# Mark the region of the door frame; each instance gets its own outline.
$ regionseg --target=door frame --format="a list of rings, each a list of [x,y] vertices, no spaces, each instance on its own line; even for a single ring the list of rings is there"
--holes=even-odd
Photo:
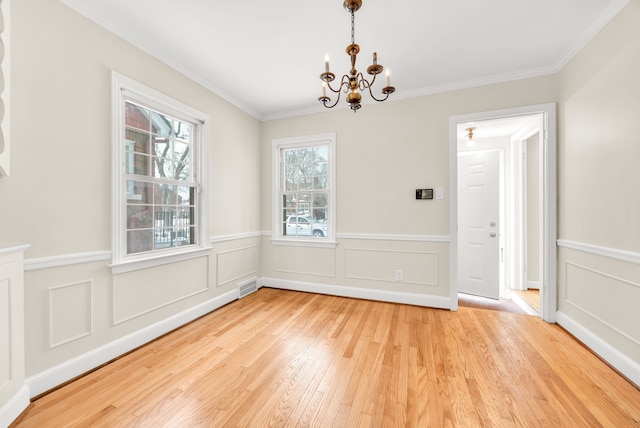
[[[458,192],[457,175],[457,124],[463,123],[538,114],[542,114],[543,120],[543,128],[540,133],[542,150],[542,229],[542,282],[540,291],[542,303],[542,319],[551,323],[556,323],[557,301],[557,213],[556,189],[557,175],[556,149],[557,145],[556,136],[556,103],[529,106],[451,116],[449,120],[450,182],[450,310],[458,310],[458,282],[457,278],[458,260],[458,205],[457,196]]]

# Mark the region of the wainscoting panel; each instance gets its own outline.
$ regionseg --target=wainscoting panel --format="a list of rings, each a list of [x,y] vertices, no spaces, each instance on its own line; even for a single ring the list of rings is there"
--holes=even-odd
[[[389,282],[399,282],[417,285],[439,287],[439,254],[435,252],[371,249],[346,249],[345,254],[345,278]],[[402,279],[396,279],[396,271],[401,271]]]
[[[11,332],[11,311],[10,302],[9,279],[5,278],[0,280],[0,390],[2,390],[2,386],[11,380],[11,355],[12,351]]]
[[[257,275],[259,268],[259,247],[257,245],[223,251],[217,253],[217,286],[222,286],[242,278],[252,275]]]
[[[147,269],[139,270],[113,276],[113,324],[116,325],[131,319],[138,317],[192,296],[208,291],[209,261],[209,256],[198,258]]]
[[[335,277],[336,273],[336,268],[335,249],[320,248],[312,247],[286,246],[273,246],[273,271],[276,272],[296,274],[326,277]]]
[[[49,305],[49,347],[53,348],[89,335],[93,333],[94,306],[93,301],[93,280],[88,280],[81,282],[51,287],[48,289]]]
[[[566,261],[565,265],[566,279],[565,278],[566,288],[565,302],[640,346],[640,323],[638,323],[638,302],[640,302],[640,284],[611,274],[607,272],[598,270],[575,263]]]

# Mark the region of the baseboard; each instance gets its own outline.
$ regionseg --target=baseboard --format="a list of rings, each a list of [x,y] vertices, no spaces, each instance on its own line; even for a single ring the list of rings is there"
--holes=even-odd
[[[640,387],[640,365],[583,326],[563,312],[557,311],[557,323],[582,342],[594,352],[623,375],[637,386]]]
[[[0,427],[7,427],[16,419],[20,416],[20,414],[30,405],[29,387],[25,385],[6,403],[0,409]]]
[[[528,281],[527,284],[527,289],[541,289],[541,283],[537,281]]]
[[[145,328],[130,334],[51,368],[27,378],[26,382],[32,397],[39,395],[116,358],[185,324],[239,298],[239,291],[235,289],[202,303]]]
[[[402,292],[394,292],[383,290],[371,289],[345,286],[284,280],[272,278],[261,278],[258,285],[273,288],[290,290],[354,298],[405,304],[444,309],[449,309],[452,307],[449,297],[445,297]]]

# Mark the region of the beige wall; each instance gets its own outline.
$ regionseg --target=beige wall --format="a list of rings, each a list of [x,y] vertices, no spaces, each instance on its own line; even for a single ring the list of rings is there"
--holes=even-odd
[[[530,79],[366,106],[355,114],[345,109],[263,123],[262,130],[262,224],[263,230],[271,230],[271,200],[265,196],[272,193],[271,143],[273,139],[329,132],[337,133],[337,219],[338,245],[336,250],[273,246],[267,237],[263,246],[263,276],[279,280],[307,283],[320,284],[314,291],[331,290],[322,285],[339,285],[358,290],[373,290],[368,297],[374,298],[378,290],[395,294],[408,293],[422,297],[428,305],[449,304],[450,287],[449,282],[449,117],[462,114],[553,102],[555,98],[555,76]],[[446,193],[443,200],[415,200],[415,189],[443,187]],[[330,266],[316,264],[321,271],[296,272],[292,260],[329,260]],[[404,271],[404,281],[396,281],[394,274],[398,268]]]
[[[233,297],[238,283],[257,276],[287,286],[367,296],[366,292],[391,299],[401,295],[424,298],[418,304],[441,304],[449,296],[449,116],[559,101],[559,234],[565,242],[559,254],[559,305],[565,324],[577,325],[612,348],[640,364],[640,324],[634,302],[640,301],[640,251],[639,146],[637,140],[640,46],[636,25],[640,20],[640,3],[632,1],[560,74],[365,106],[355,115],[346,109],[262,123],[54,0],[24,0],[12,2],[12,176],[1,179],[0,244],[32,244],[25,256],[28,270],[25,275],[26,370],[36,393],[68,379],[75,369],[88,369],[115,353],[149,338]],[[213,122],[211,141],[211,227],[214,248],[207,257],[114,276],[108,267],[110,202],[109,197],[109,75],[113,69],[211,115]],[[336,249],[274,247],[269,236],[260,237],[258,231],[271,231],[272,139],[336,131],[337,135],[337,219],[338,245]],[[415,188],[444,187],[445,200],[415,201]],[[403,269],[405,280],[397,283],[393,277],[395,269]],[[605,256],[584,250],[590,245],[604,251]]]
[[[558,169],[559,173],[559,222],[560,246],[558,266],[559,310],[574,323],[591,332],[608,346],[621,351],[635,363],[636,371],[640,366],[640,316],[638,310],[640,298],[640,198],[638,188],[640,181],[640,145],[638,141],[638,119],[640,115],[640,38],[638,30],[640,19],[640,2],[632,1],[559,74],[559,118],[560,140]]]
[[[26,365],[27,377],[37,377],[35,394],[74,373],[65,369],[75,357],[81,359],[80,369],[99,363],[100,357],[112,355],[136,344],[129,336],[149,328],[144,339],[198,314],[233,296],[238,283],[259,275],[260,251],[259,136],[260,122],[236,108],[214,94],[54,0],[23,0],[12,2],[12,175],[0,181],[0,194],[2,199],[0,244],[24,243],[32,245],[25,255],[27,271],[25,277]],[[109,267],[110,235],[110,74],[112,69],[212,116],[211,154],[211,231],[214,244],[209,256],[113,276]]]

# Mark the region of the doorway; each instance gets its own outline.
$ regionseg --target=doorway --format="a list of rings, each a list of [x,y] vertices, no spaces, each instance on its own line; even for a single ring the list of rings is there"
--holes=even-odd
[[[511,290],[525,290],[531,287],[540,287],[540,315],[546,321],[555,323],[556,305],[556,220],[555,104],[542,105],[450,117],[451,243],[451,310],[458,309],[458,291],[468,291],[466,281],[470,275],[478,279],[478,268],[497,267],[500,280],[490,296],[511,297]],[[460,165],[460,159],[468,160],[470,155],[502,150],[504,162],[500,165],[500,213],[498,221],[476,217],[487,209],[471,208],[465,195],[460,195],[468,186],[459,174],[469,174],[468,165]],[[474,223],[473,228],[480,238],[470,240],[475,254],[469,252],[469,236],[463,228],[468,229],[470,212]],[[492,259],[480,259],[482,246],[476,245],[483,240],[495,245],[487,247]],[[467,130],[474,127],[473,145],[468,144]],[[484,192],[475,192],[476,204],[480,204],[477,197]]]

